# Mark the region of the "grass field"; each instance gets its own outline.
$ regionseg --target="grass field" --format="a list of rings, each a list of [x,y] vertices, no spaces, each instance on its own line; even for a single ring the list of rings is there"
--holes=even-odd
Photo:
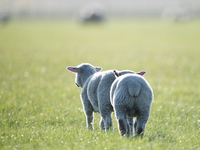
[[[53,20],[15,20],[10,22],[7,26],[0,27],[0,149],[77,149],[125,150],[132,149],[151,149],[155,150],[159,149],[171,149],[175,150],[182,149],[200,150],[200,56],[200,20],[194,20],[190,22],[170,24],[159,20],[114,20],[98,25],[81,25],[73,21]],[[81,101],[80,96],[81,89],[76,87],[74,83],[75,75],[66,70],[66,66],[75,66],[83,62],[88,62],[95,66],[101,66],[103,70],[114,69],[120,70],[127,69],[135,71],[139,71],[143,70],[147,71],[145,77],[152,87],[154,91],[154,100],[151,111],[150,118],[147,124],[144,139],[120,137],[117,127],[115,116],[113,114],[114,126],[114,132],[109,132],[107,135],[99,130],[100,115],[95,113],[94,124],[94,131],[88,131],[86,128],[86,123]]]

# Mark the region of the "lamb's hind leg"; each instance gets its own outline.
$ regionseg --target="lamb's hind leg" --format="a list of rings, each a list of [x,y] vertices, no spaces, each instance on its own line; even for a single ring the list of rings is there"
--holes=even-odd
[[[143,137],[145,129],[146,124],[148,120],[149,116],[148,114],[140,114],[137,118],[137,122],[136,120],[134,127],[135,125],[135,129],[136,135],[141,135],[141,137]]]
[[[128,130],[128,125],[125,117],[119,117],[117,118],[118,124],[118,128],[122,136],[125,136],[123,135],[127,134]]]
[[[100,125],[100,129],[103,130],[105,130],[104,122],[102,116],[101,118]]]
[[[109,129],[113,130],[113,124],[111,116],[111,112],[106,113],[100,114],[102,115],[102,119],[100,123],[101,129],[104,129],[106,133],[107,132],[108,132]]]
[[[89,130],[93,130],[93,111],[91,110],[87,110],[86,112],[85,110],[86,117],[87,127]]]
[[[101,103],[99,105],[99,110],[102,117],[103,123],[102,120],[100,124],[103,125],[104,122],[105,133],[106,132],[111,128],[113,131],[113,124],[111,116],[112,112],[112,107],[108,100],[104,100],[104,101],[100,99]],[[101,127],[102,129],[102,126]]]
[[[118,123],[118,128],[122,136],[124,136],[126,133],[128,137],[129,134],[129,127],[128,122],[126,118],[126,111],[123,107],[116,105],[115,106],[115,113]]]

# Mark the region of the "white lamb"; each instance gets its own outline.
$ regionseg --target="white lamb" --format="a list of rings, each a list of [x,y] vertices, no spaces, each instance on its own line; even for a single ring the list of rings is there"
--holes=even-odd
[[[86,116],[87,128],[89,129],[93,129],[93,112],[99,112],[101,115],[100,128],[106,131],[107,132],[111,126],[112,130],[113,129],[113,125],[111,115],[113,111],[113,108],[110,102],[110,89],[111,85],[115,79],[115,75],[114,75],[112,70],[105,71],[101,72],[98,72],[102,69],[99,67],[95,67],[87,63],[82,63],[84,64],[81,64],[76,67],[67,67],[68,70],[74,73],[76,73],[75,83],[77,86],[82,88],[81,97],[82,102],[84,109],[85,114]],[[117,73],[120,75],[118,76],[129,73],[134,74],[136,74],[134,72],[130,71],[121,71]],[[143,75],[143,72],[138,73]]]
[[[114,70],[114,72],[117,77],[115,81],[113,83],[111,87],[110,93],[110,97],[111,103],[114,108],[116,118],[118,122],[118,128],[121,134],[121,135],[125,135],[129,136],[130,132],[133,133],[133,127],[136,135],[140,135],[143,136],[145,129],[146,124],[149,118],[151,106],[153,99],[153,91],[151,87],[144,77],[141,76],[136,74],[128,74],[118,77],[118,75]],[[133,116],[137,118],[136,119],[133,126]]]

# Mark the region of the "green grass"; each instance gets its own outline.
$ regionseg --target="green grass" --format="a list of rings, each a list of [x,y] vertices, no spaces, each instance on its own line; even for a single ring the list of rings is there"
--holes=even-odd
[[[200,101],[199,96],[200,86],[200,20],[194,20],[190,22],[170,24],[157,20],[113,20],[100,25],[92,25],[84,26],[72,21],[54,20],[43,21],[41,20],[13,20],[6,26],[0,27],[0,149],[108,149],[154,149],[196,149],[200,150]],[[151,85],[154,91],[155,96],[151,111],[150,118],[147,124],[144,139],[120,137],[117,127],[115,116],[113,114],[114,126],[114,132],[109,132],[107,135],[99,130],[100,115],[95,113],[94,127],[94,131],[87,131],[85,117],[79,95],[82,90],[74,85],[74,75],[66,70],[66,66],[75,66],[83,62],[87,62],[97,66],[101,66],[103,70],[114,69],[120,70],[127,69],[135,71],[139,71],[143,70],[147,71],[145,77]]]

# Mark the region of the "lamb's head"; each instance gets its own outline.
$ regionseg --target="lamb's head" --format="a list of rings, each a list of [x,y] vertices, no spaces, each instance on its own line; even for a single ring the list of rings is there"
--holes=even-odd
[[[116,78],[122,75],[127,74],[137,74],[143,76],[145,74],[147,73],[144,71],[143,71],[136,73],[132,71],[127,70],[119,71],[118,72],[115,70],[113,70],[114,73]]]
[[[95,67],[88,63],[83,63],[81,64],[76,67],[67,67],[67,71],[68,70],[71,72],[76,73],[75,82],[75,83],[77,86],[82,88],[84,84],[88,77],[95,73],[100,71],[103,68],[99,67]]]

